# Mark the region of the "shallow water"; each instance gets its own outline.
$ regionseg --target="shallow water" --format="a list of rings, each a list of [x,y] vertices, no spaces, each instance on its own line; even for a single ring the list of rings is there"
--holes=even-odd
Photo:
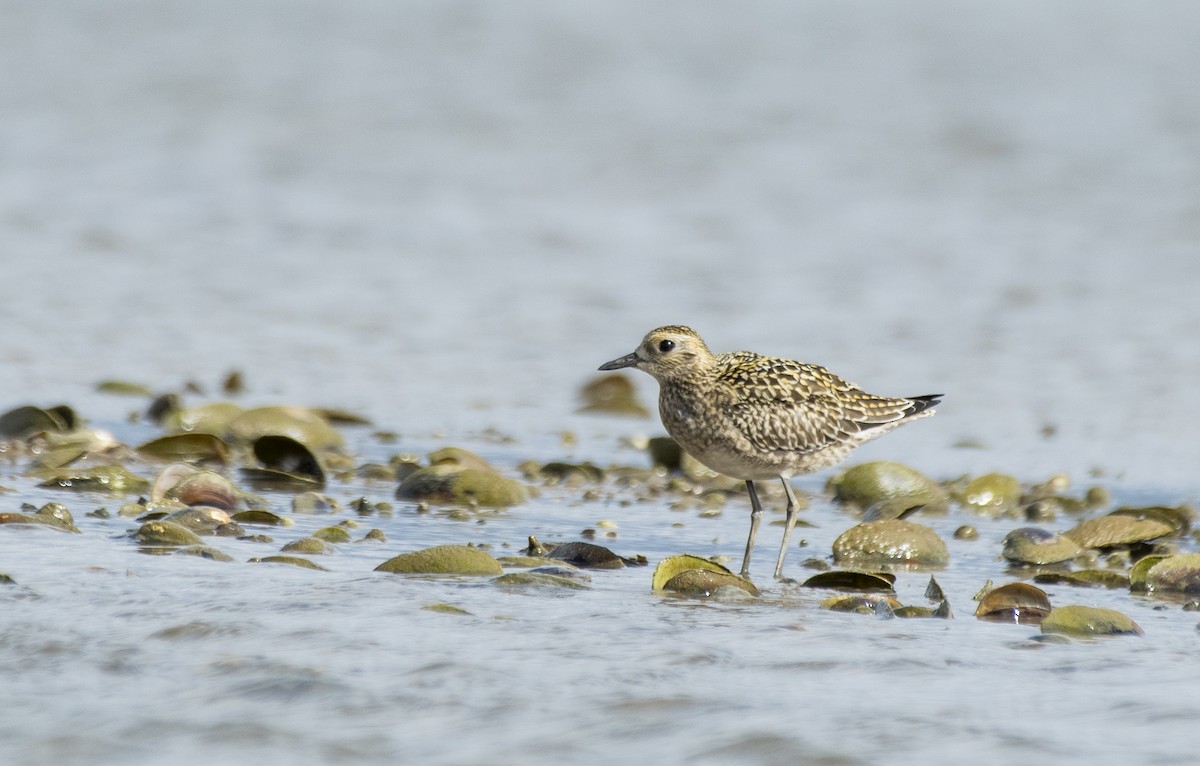
[[[65,401],[128,444],[155,433],[125,417],[143,403],[95,394],[95,381],[120,376],[172,391],[193,378],[212,391],[226,369],[245,371],[250,401],[346,406],[401,434],[394,447],[349,431],[363,460],[457,444],[477,450],[509,473],[523,458],[638,463],[622,438],[659,433],[657,422],[574,415],[577,386],[659,323],[691,323],[717,351],[744,348],[823,363],[879,393],[947,393],[939,414],[865,447],[858,459],[898,458],[939,479],[998,469],[1032,482],[1065,471],[1077,490],[1101,483],[1121,502],[1174,504],[1195,499],[1200,454],[1186,406],[1200,370],[1200,144],[1198,9],[1189,3],[1127,4],[759,3],[738,10],[619,2],[572,9],[549,4],[116,1],[89,8],[55,1],[0,4],[0,85],[7,105],[0,129],[1,407]],[[595,574],[590,591],[551,596],[373,574],[373,566],[401,551],[466,540],[519,549],[527,536],[571,540],[602,519],[616,522],[618,553],[737,555],[747,519],[735,500],[716,518],[553,492],[479,526],[414,515],[408,507],[367,523],[385,529],[388,543],[340,546],[328,573],[141,555],[121,536],[130,524],[83,517],[112,499],[51,494],[0,465],[1,505],[66,501],[85,534],[0,528],[0,568],[18,582],[2,592],[0,760],[13,763],[310,762],[646,760],[854,763],[1180,762],[1191,750],[1196,620],[1178,607],[1116,592],[1051,588],[1052,599],[1120,608],[1145,628],[1145,638],[1043,646],[1032,629],[975,622],[971,594],[1003,568],[994,560],[1009,523],[979,521],[981,540],[951,543],[952,566],[938,574],[958,619],[889,621],[819,611],[820,595],[771,584],[762,603],[703,604],[652,595],[647,568]],[[854,520],[816,497],[788,567],[793,578]],[[764,530],[753,574],[766,583],[779,528]],[[394,486],[334,485],[335,497],[389,499]],[[928,574],[900,574],[903,602],[919,603]],[[220,542],[238,560],[265,554],[261,546]],[[469,617],[420,610],[440,601],[468,609]],[[962,514],[930,521],[947,539]],[[803,477],[796,485],[818,494],[825,477]],[[328,520],[298,516],[295,536]]]

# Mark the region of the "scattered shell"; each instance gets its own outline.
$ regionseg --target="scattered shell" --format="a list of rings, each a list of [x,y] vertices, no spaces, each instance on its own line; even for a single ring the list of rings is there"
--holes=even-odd
[[[584,582],[555,575],[535,572],[514,572],[504,574],[492,580],[493,585],[510,588],[523,587],[545,587],[575,589],[588,589],[588,585]]]
[[[891,596],[876,594],[844,594],[833,596],[823,601],[820,605],[822,609],[840,612],[848,612],[867,615],[890,617],[894,615],[895,610],[901,608],[902,604]]]
[[[1132,567],[1129,574],[1130,588],[1134,591],[1147,591],[1147,575],[1150,569],[1163,560],[1170,558],[1170,554],[1154,554],[1141,557]]]
[[[441,603],[429,604],[421,607],[422,610],[445,614],[471,616],[471,612],[455,605],[443,602]]]
[[[589,462],[579,463],[570,463],[558,461],[544,464],[537,470],[537,474],[543,478],[561,482],[575,481],[592,482],[601,482],[605,476],[603,470]]]
[[[876,592],[894,594],[895,575],[888,573],[873,573],[850,570],[837,570],[822,573],[812,576],[803,583],[803,587],[811,587],[860,592]]]
[[[294,523],[290,518],[283,517],[268,510],[262,509],[249,509],[251,510],[242,511],[232,515],[232,520],[239,523],[248,524],[274,526],[290,526]]]
[[[1003,540],[1002,556],[1006,559],[1016,563],[1040,565],[1069,561],[1082,553],[1082,549],[1072,540],[1061,535],[1037,527],[1022,527],[1010,531]]]
[[[1189,533],[1191,529],[1191,523],[1195,513],[1193,509],[1187,506],[1168,507],[1164,506],[1150,506],[1148,507],[1121,507],[1110,512],[1109,516],[1129,516],[1138,520],[1153,519],[1170,525],[1173,529],[1173,536],[1180,537]]]
[[[144,523],[134,534],[134,539],[139,543],[146,546],[203,546],[203,541],[195,533],[183,526],[169,521],[156,520]]]
[[[201,545],[193,545],[180,548],[174,553],[178,554],[195,556],[206,559],[223,562],[229,562],[234,561],[232,557],[212,547]]]
[[[1175,528],[1172,524],[1157,518],[1143,517],[1127,514],[1108,514],[1097,518],[1086,520],[1062,534],[1084,548],[1107,548],[1149,541],[1174,534]]]
[[[332,547],[327,543],[314,537],[303,537],[288,543],[282,547],[281,552],[286,553],[321,554],[326,554],[332,552]]]
[[[230,481],[223,476],[212,471],[195,471],[184,476],[177,483],[163,491],[163,497],[168,500],[174,500],[189,506],[203,506],[222,509],[226,511],[236,511],[242,504],[243,493]]]
[[[525,487],[517,481],[507,478],[489,469],[465,468],[452,464],[439,464],[417,470],[403,480],[396,492],[397,498],[443,504],[465,504],[474,503],[480,506],[494,508],[508,507],[525,501],[529,497]]]
[[[210,433],[191,432],[166,435],[147,442],[134,449],[142,456],[160,460],[229,463],[229,448],[221,438]]]
[[[227,434],[235,442],[250,444],[266,436],[284,436],[316,450],[337,449],[344,444],[343,436],[323,417],[312,409],[288,406],[269,406],[244,410],[228,423]]]
[[[325,514],[338,513],[342,510],[338,501],[322,493],[311,491],[305,491],[294,496],[292,502],[292,512],[299,514]]]
[[[1192,593],[1200,592],[1200,553],[1188,553],[1169,556],[1153,562],[1144,573],[1144,588],[1150,592],[1161,591]]]
[[[460,447],[450,446],[433,451],[427,455],[428,465],[451,465],[463,468],[475,468],[485,470],[494,470],[492,466],[482,457],[476,453]]]
[[[975,478],[968,482],[962,494],[962,503],[966,508],[992,516],[998,516],[1015,510],[1021,501],[1021,485],[1014,477],[998,473],[990,473]]]
[[[575,566],[588,569],[617,569],[625,567],[625,561],[607,548],[586,542],[570,542],[555,546],[546,556],[567,562]]]
[[[231,422],[243,413],[241,406],[228,402],[215,402],[192,408],[182,409],[183,408],[169,409],[162,415],[163,426],[170,432],[200,432],[216,434],[227,434]]]
[[[344,527],[323,527],[313,532],[312,537],[329,543],[346,543],[351,541],[351,535]]]
[[[974,526],[968,525],[963,525],[955,529],[953,536],[955,539],[962,540],[974,540],[978,538],[978,531]]]
[[[1130,585],[1130,577],[1123,573],[1111,570],[1086,569],[1070,572],[1043,572],[1034,576],[1033,581],[1040,584],[1061,584],[1088,587],[1103,587],[1113,589],[1128,589]]]
[[[1132,620],[1121,612],[1110,609],[1077,605],[1068,605],[1055,608],[1041,621],[1041,630],[1043,634],[1057,634],[1073,636],[1143,635],[1144,631]]]
[[[750,581],[726,571],[692,568],[678,573],[664,583],[660,590],[695,597],[711,597],[723,589],[731,588],[740,590],[752,596],[759,596],[759,591]]]
[[[0,524],[31,525],[49,527],[77,534],[81,533],[74,523],[73,518],[66,506],[60,503],[52,502],[44,505],[32,513],[12,513],[6,512],[0,513]]]
[[[659,562],[652,575],[652,590],[657,591],[667,590],[687,595],[696,595],[709,596],[721,587],[732,586],[741,589],[754,596],[759,596],[759,591],[749,580],[739,577],[721,565],[704,558],[688,554],[668,557]]]
[[[1017,624],[1038,624],[1051,611],[1051,604],[1045,592],[1039,588],[1025,583],[1015,582],[992,589],[981,598],[975,614],[976,618],[996,622],[1009,622]]]
[[[528,568],[539,567],[546,563],[545,557],[537,556],[504,556],[496,558],[504,568]]]
[[[880,520],[861,523],[843,532],[833,543],[833,553],[836,561],[858,560],[869,560],[920,565],[939,566],[949,562],[949,552],[943,540],[929,527],[902,520]]]
[[[499,575],[503,573],[502,567],[491,555],[477,548],[459,545],[441,545],[409,553],[402,554],[392,558],[376,567],[375,571],[398,573],[416,573],[478,575]]]
[[[150,398],[154,396],[154,392],[148,387],[143,384],[122,380],[107,379],[97,383],[95,388],[97,392],[113,395],[128,396]]]
[[[234,522],[226,510],[214,507],[196,506],[173,512],[163,516],[161,520],[178,524],[198,534],[214,534],[221,527]]]
[[[898,463],[883,461],[876,461],[857,465],[830,480],[827,487],[839,502],[855,506],[864,512],[875,506],[897,516],[904,511],[920,508],[928,512],[944,512],[949,508],[946,492],[937,484],[913,469]]]
[[[65,432],[73,430],[78,426],[79,420],[73,410],[66,404],[44,409],[36,406],[27,405],[15,408],[0,415],[0,439],[23,439],[39,432]]]
[[[287,435],[275,434],[266,434],[253,441],[253,453],[261,464],[262,468],[244,468],[243,473],[256,481],[277,484],[307,484],[323,486],[326,480],[326,472],[316,454],[303,443]]]
[[[649,412],[637,399],[634,386],[627,376],[619,372],[602,376],[597,376],[581,389],[582,406],[578,411],[584,413],[602,413],[626,415],[643,418],[649,417]]]
[[[100,465],[87,468],[66,468],[38,471],[36,475],[44,480],[37,486],[44,488],[55,488],[89,492],[106,492],[116,494],[134,494],[144,492],[150,488],[150,482],[119,466]]]
[[[304,558],[295,556],[275,555],[263,557],[257,557],[249,559],[247,563],[272,563],[283,564],[303,568],[322,571],[328,571],[323,567],[316,563]]]

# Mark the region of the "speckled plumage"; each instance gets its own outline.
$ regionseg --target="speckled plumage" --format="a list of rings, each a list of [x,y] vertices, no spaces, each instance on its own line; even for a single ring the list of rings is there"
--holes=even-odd
[[[820,366],[743,351],[713,355],[695,330],[682,326],[664,326],[649,332],[634,352],[601,366],[602,371],[635,366],[656,378],[660,385],[659,409],[664,426],[682,448],[712,470],[746,481],[752,504],[752,523],[741,574],[746,575],[761,511],[753,481],[780,478],[788,495],[788,518],[775,576],[780,577],[795,514],[795,499],[787,478],[832,466],[844,460],[855,447],[880,436],[906,421],[932,415],[940,395],[909,397],[883,397],[869,394]]]

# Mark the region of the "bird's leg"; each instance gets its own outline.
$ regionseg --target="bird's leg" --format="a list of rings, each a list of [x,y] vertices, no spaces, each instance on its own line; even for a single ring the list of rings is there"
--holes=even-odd
[[[751,523],[742,566],[740,576],[748,578],[751,555],[762,514],[762,510],[753,481],[745,480],[751,502]]]
[[[796,519],[798,508],[796,498],[792,488],[787,478],[780,476],[787,498],[787,503],[785,525],[780,551],[774,576],[776,580],[781,578],[784,562],[788,549],[790,538]]]

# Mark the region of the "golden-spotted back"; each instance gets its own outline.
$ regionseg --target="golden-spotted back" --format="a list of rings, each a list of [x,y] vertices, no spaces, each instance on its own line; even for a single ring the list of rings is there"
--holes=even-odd
[[[870,394],[820,366],[743,351],[713,355],[699,335],[689,327],[671,324],[649,332],[635,351],[601,366],[602,371],[635,366],[653,376],[660,384],[659,410],[665,428],[684,450],[715,471],[747,482],[755,509],[758,504],[752,481],[780,477],[789,495],[789,510],[794,504],[787,478],[833,465],[844,460],[854,448],[885,433],[907,421],[932,415],[941,395],[886,397]],[[745,575],[758,519],[755,515],[742,571]],[[782,550],[775,576],[779,576],[786,549]],[[784,544],[795,518],[791,509]]]

